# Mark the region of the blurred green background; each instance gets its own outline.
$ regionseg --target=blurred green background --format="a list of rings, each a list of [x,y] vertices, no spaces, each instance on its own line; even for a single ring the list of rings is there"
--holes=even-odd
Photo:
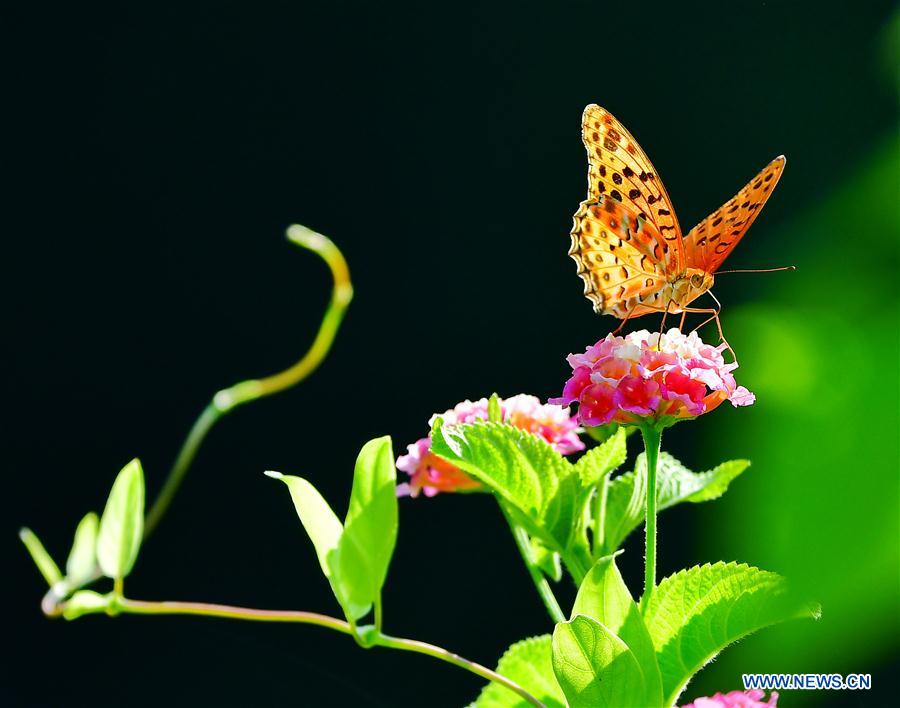
[[[900,627],[900,452],[897,433],[900,429],[898,313],[898,203],[900,142],[890,134],[846,170],[845,179],[818,203],[787,221],[775,235],[783,262],[804,264],[795,274],[771,284],[772,301],[765,306],[747,304],[729,313],[729,333],[738,341],[743,373],[763,403],[742,416],[716,420],[710,427],[717,452],[726,456],[738,436],[749,442],[752,482],[735,485],[701,527],[700,545],[709,558],[738,558],[786,572],[823,604],[823,619],[816,624],[802,623],[767,631],[724,654],[695,685],[712,688],[743,672],[813,672],[864,673],[896,656]],[[821,700],[814,693],[791,693],[790,704]]]

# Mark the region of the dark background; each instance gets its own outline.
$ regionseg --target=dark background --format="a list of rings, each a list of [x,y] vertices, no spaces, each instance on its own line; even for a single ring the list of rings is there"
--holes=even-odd
[[[425,432],[430,413],[491,392],[557,395],[567,374],[564,356],[604,336],[614,322],[594,316],[567,253],[571,215],[584,194],[586,166],[578,122],[585,103],[600,102],[625,122],[664,176],[685,230],[724,201],[776,154],[788,155],[786,175],[763,215],[728,263],[734,268],[798,264],[798,274],[724,277],[716,288],[757,405],[676,428],[664,445],[696,470],[744,455],[757,463],[723,502],[667,512],[661,519],[661,573],[717,558],[746,560],[799,578],[823,597],[825,617],[743,642],[697,678],[685,698],[739,687],[742,670],[874,673],[873,694],[784,694],[781,705],[885,705],[897,691],[896,445],[897,25],[891,2],[612,3],[584,2],[417,5],[194,2],[44,5],[7,11],[13,51],[7,78],[8,215],[3,299],[6,365],[2,533],[7,597],[0,702],[11,706],[459,706],[476,696],[480,681],[446,664],[380,649],[365,654],[346,637],[311,627],[254,625],[188,618],[90,617],[70,624],[41,617],[43,582],[15,538],[19,525],[32,526],[61,563],[81,515],[101,508],[115,473],[133,456],[141,457],[153,496],[190,425],[215,389],[286,367],[309,345],[327,299],[329,279],[322,262],[284,242],[283,228],[298,221],[334,238],[350,263],[357,294],[332,354],[311,379],[292,391],[234,412],[213,431],[164,523],[143,550],[126,590],[134,598],[195,600],[339,612],[284,490],[261,475],[266,468],[309,477],[342,514],[357,450],[370,437],[390,433],[398,453]],[[489,496],[402,500],[401,533],[385,596],[386,631],[433,642],[491,666],[514,640],[552,629]],[[637,589],[643,552],[637,535],[626,545],[625,578]],[[841,459],[826,451],[829,439],[848,441]],[[807,470],[818,449],[828,459]]]

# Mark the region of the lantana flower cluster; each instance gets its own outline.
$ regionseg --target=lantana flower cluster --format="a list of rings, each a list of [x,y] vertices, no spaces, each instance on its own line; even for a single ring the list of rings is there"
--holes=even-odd
[[[682,708],[773,708],[777,705],[778,693],[773,691],[768,701],[763,702],[765,695],[764,691],[757,689],[746,691],[732,691],[726,694],[718,693],[711,697],[696,698],[692,703],[682,706]]]
[[[551,404],[542,404],[536,396],[521,394],[499,401],[504,422],[540,436],[561,454],[567,455],[584,449],[585,445],[579,437],[578,424],[567,408]],[[397,468],[409,475],[410,481],[397,486],[398,496],[418,496],[421,492],[430,497],[440,492],[461,492],[478,490],[483,486],[452,464],[431,453],[431,437],[427,436],[408,446],[408,453],[397,458]],[[429,427],[440,416],[446,426],[488,420],[488,399],[483,398],[474,402],[466,400],[441,414],[434,414],[429,420]]]
[[[742,386],[738,386],[732,373],[737,367],[737,363],[726,363],[722,354],[727,345],[712,346],[703,342],[695,332],[686,335],[674,328],[663,334],[641,330],[622,336],[608,335],[579,354],[572,354],[566,359],[572,368],[572,375],[565,384],[563,395],[549,401],[561,405],[578,404],[578,421],[587,427],[610,423],[635,424],[672,419],[692,418],[712,410],[727,399],[735,406],[751,405],[756,397]]]

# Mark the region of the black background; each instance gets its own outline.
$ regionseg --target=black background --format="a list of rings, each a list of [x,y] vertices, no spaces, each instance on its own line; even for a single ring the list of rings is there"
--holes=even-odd
[[[266,468],[307,476],[342,514],[356,452],[371,436],[392,434],[397,452],[425,433],[430,413],[491,392],[557,395],[567,372],[563,357],[604,335],[612,323],[593,316],[566,252],[572,213],[583,196],[586,168],[578,124],[585,103],[600,102],[624,122],[654,160],[687,228],[725,200],[773,156],[785,152],[790,163],[777,193],[732,266],[782,265],[769,228],[816,200],[894,119],[894,99],[878,57],[893,2],[795,2],[628,4],[588,2],[413,5],[195,2],[50,5],[10,11],[6,28],[14,33],[8,83],[10,177],[4,284],[7,420],[4,426],[3,548],[8,550],[1,702],[17,706],[453,706],[474,698],[481,682],[445,664],[378,649],[365,655],[345,637],[314,628],[170,618],[89,618],[73,623],[44,620],[38,607],[43,585],[14,536],[19,525],[33,526],[58,560],[64,558],[78,518],[101,507],[114,474],[133,456],[141,457],[153,495],[191,423],[214,391],[241,379],[275,372],[299,356],[312,338],[328,296],[328,274],[321,262],[283,241],[284,227],[299,221],[334,238],[350,262],[357,294],[331,356],[311,379],[292,391],[235,412],[214,430],[165,522],[144,550],[126,589],[135,598],[203,600],[264,607],[338,611],[283,488],[261,475]],[[401,502],[401,533],[384,600],[387,632],[431,641],[491,666],[514,640],[550,629],[490,497],[442,497]],[[691,514],[676,509],[665,518],[661,574],[704,560],[689,542],[695,529]],[[706,465],[699,422],[669,447],[697,467]],[[758,280],[723,287],[727,304],[762,296]],[[624,560],[627,579],[639,582],[640,539],[632,539]],[[862,698],[823,696],[837,706]]]

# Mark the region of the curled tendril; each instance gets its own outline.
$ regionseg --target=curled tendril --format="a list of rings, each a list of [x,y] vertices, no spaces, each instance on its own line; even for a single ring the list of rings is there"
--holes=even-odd
[[[301,359],[284,371],[262,378],[243,381],[217,392],[193,425],[160,492],[148,512],[145,522],[144,538],[148,537],[160,522],[191,465],[203,440],[216,422],[235,407],[286,390],[307,378],[320,364],[328,354],[353,294],[348,266],[342,253],[330,239],[303,226],[295,224],[289,227],[286,234],[289,241],[319,255],[330,268],[333,279],[331,298],[313,343]]]
[[[236,407],[285,390],[304,380],[319,366],[329,352],[353,294],[348,266],[341,252],[329,238],[300,225],[292,225],[286,230],[289,241],[320,256],[328,266],[333,278],[333,286],[330,300],[313,343],[299,361],[281,372],[262,378],[243,381],[217,392],[192,426],[159,493],[147,514],[144,525],[144,538],[148,537],[163,518],[207,435],[218,420]],[[42,609],[47,616],[55,617],[61,614],[61,604],[72,592],[100,578],[99,571],[92,577],[82,578],[76,587],[64,577],[32,531],[28,528],[20,530],[20,537],[50,586],[42,602]]]

